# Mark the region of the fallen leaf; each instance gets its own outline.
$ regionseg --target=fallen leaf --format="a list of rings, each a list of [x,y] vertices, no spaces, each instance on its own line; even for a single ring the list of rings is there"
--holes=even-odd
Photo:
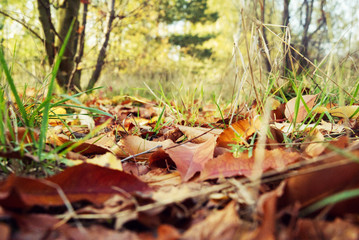
[[[6,139],[9,141],[15,141],[19,143],[25,143],[23,144],[31,143],[33,142],[31,138],[30,130],[24,127],[21,127],[17,128],[17,131],[14,131],[14,136],[8,131],[6,131],[5,136],[6,134]],[[36,142],[38,140],[39,136],[38,132],[34,131],[33,130],[33,135]]]
[[[249,177],[252,175],[254,163],[254,156],[250,157],[249,158],[248,153],[241,153],[236,159],[231,152],[227,152],[207,162],[200,176],[201,180],[211,179],[224,177],[239,176],[244,176]],[[271,150],[265,150],[265,155],[262,167],[262,172],[270,169],[281,170],[289,164],[299,160],[301,155],[297,152],[284,151],[283,149],[278,148]]]
[[[214,240],[221,239],[239,239],[240,233],[240,226],[241,226],[239,218],[237,214],[237,205],[235,201],[231,201],[225,208],[221,210],[215,211],[211,213],[202,221],[191,226],[183,235],[181,239],[189,239],[193,240],[198,239]]]
[[[162,225],[160,225],[157,230],[158,234],[158,236],[157,240],[175,240],[180,239],[181,236],[177,229],[170,225],[164,224]]]
[[[298,222],[296,223],[295,230],[289,238],[296,239],[339,239],[354,240],[359,239],[359,230],[357,225],[356,225],[338,218],[333,221],[327,221],[312,219],[298,219]]]
[[[323,106],[318,106],[320,107],[315,107],[317,108],[313,109],[313,113],[320,114],[325,112],[329,112],[329,109],[327,107]]]
[[[66,153],[66,158],[70,160],[87,160],[88,158],[79,153],[76,153],[71,151]]]
[[[124,170],[124,172],[128,173],[137,177],[145,174],[151,170],[149,167],[143,164],[139,164],[136,162],[131,161],[127,161],[123,163],[122,164]]]
[[[203,143],[199,144],[188,143],[174,147],[169,149],[165,149],[165,151],[171,158],[175,162],[177,169],[180,173],[183,181],[188,181],[192,177],[193,177],[195,173],[202,170],[204,166],[209,160],[213,158],[214,150],[216,143],[216,139],[217,138],[213,137]]]
[[[122,171],[123,170],[121,160],[116,158],[116,156],[109,152],[106,153],[102,155],[98,155],[95,157],[90,159],[80,160],[76,160],[70,161],[75,164],[73,165],[78,165],[83,163],[87,163],[96,165],[109,168],[116,170]]]
[[[348,119],[358,110],[359,106],[359,105],[354,105],[350,106],[345,106],[334,108],[329,110],[329,112],[332,116],[339,117],[343,118]],[[359,117],[359,112],[357,112],[352,118],[356,119],[357,118]]]
[[[243,144],[247,141],[249,137],[255,133],[260,127],[261,122],[258,117],[254,119],[246,119],[240,120],[236,122],[231,125],[220,134],[217,140],[218,146],[221,147],[228,147],[228,144]]]
[[[35,214],[19,215],[13,214],[13,218],[15,221],[19,229],[11,236],[11,239],[41,239],[56,240],[61,239],[92,240],[96,240],[100,239],[102,240],[123,239],[140,240],[140,238],[134,233],[127,231],[120,232],[109,229],[99,225],[94,225],[87,227],[85,231],[81,231],[81,229],[77,227],[73,227],[65,223],[61,223],[61,220],[53,216],[44,214]]]
[[[297,97],[295,97],[287,102],[285,110],[285,115],[288,120],[288,121],[292,122],[294,120],[295,114],[295,106],[297,99]],[[308,113],[302,101],[300,99],[299,107],[297,115],[297,117],[295,120],[296,123],[302,122],[306,117]],[[310,110],[314,106],[317,95],[302,95],[304,101]]]
[[[65,115],[67,113],[65,109],[61,107],[55,107],[50,110],[49,115],[48,124],[52,126],[56,126],[62,124],[62,121],[66,120],[64,116],[58,116],[61,115]]]
[[[276,105],[274,105],[272,110],[271,111],[270,115],[272,120],[277,121],[283,121],[285,117],[285,113],[284,115],[285,109],[285,104],[283,104],[285,103],[281,104],[276,107]],[[278,102],[277,99],[276,101]]]
[[[12,239],[10,238],[11,234],[11,231],[10,226],[4,223],[0,223],[0,239],[5,239],[3,240]]]
[[[35,205],[46,206],[54,206],[63,205],[64,201],[59,194],[58,190],[62,190],[70,202],[74,202],[82,200],[86,200],[96,204],[101,204],[111,197],[124,191],[129,193],[140,192],[144,194],[148,193],[150,189],[147,184],[139,180],[135,177],[124,172],[85,163],[80,165],[68,168],[56,175],[45,179],[36,179],[11,175],[5,181],[0,184],[0,205],[6,208],[18,208],[31,207]]]
[[[278,204],[281,208],[295,203],[299,203],[301,207],[305,207],[325,197],[348,188],[357,186],[359,183],[359,164],[350,160],[349,158],[336,153],[334,156],[325,157],[322,161],[316,162],[303,168],[302,171],[305,171],[309,169],[314,169],[319,168],[315,171],[311,171],[304,174],[294,176],[288,179],[283,196],[281,198]],[[351,157],[359,157],[359,150],[349,152]],[[330,167],[330,165],[336,164],[335,167]],[[326,164],[329,167],[323,168]]]
[[[217,137],[224,131],[221,129],[214,129],[197,127],[191,127],[179,125],[177,127],[179,128],[181,132],[187,136],[187,139],[194,139],[190,142],[195,143],[202,143],[210,139],[211,138],[213,138],[213,136]]]
[[[154,169],[139,177],[139,179],[148,184],[153,188],[158,187],[163,188],[161,187],[169,186],[171,187],[179,185],[182,182],[181,177],[178,171],[173,171],[175,172],[168,173],[168,171],[164,169]],[[166,197],[167,200],[170,197]]]
[[[167,153],[161,148],[162,149],[159,149],[150,155],[148,162],[149,162],[149,167],[154,168],[154,167],[163,168],[168,168],[171,166],[175,166],[175,164]]]
[[[283,195],[283,190],[286,182],[282,182],[275,190],[265,193],[259,197],[257,205],[258,212],[261,216],[261,224],[253,233],[253,239],[262,240],[260,239],[267,240],[276,240],[276,217],[277,211],[276,207],[278,198]]]
[[[56,239],[56,237],[61,237],[72,236],[74,239],[85,240],[87,236],[83,235],[80,230],[76,228],[72,228],[66,224],[62,224],[56,228],[53,227],[61,221],[54,216],[43,214],[27,214],[25,215],[13,214],[13,218],[15,221],[19,229],[15,232],[11,239]]]
[[[173,145],[174,144],[170,139],[160,142],[149,141],[137,136],[128,136],[121,140],[122,144],[126,150],[129,155],[133,155],[147,151],[158,146],[162,146],[162,148],[166,148]],[[148,154],[141,155],[140,158],[148,159],[148,157],[152,154],[150,153],[146,153]]]
[[[108,152],[112,152],[115,156],[121,157],[126,156],[120,148],[121,147],[116,144],[114,136],[108,136],[108,134],[103,134],[89,139],[82,142],[78,143],[82,139],[78,140],[69,139],[66,135],[53,133],[53,134],[50,133],[47,139],[47,143],[59,146],[66,145],[64,146],[69,147],[75,144],[80,144],[71,151],[80,153],[83,155],[89,155],[104,154]]]
[[[323,153],[324,151],[327,147],[328,143],[325,143],[325,139],[322,133],[317,129],[312,129],[308,128],[304,133],[304,135],[306,131],[309,134],[306,134],[305,142],[301,145],[304,149],[304,151],[308,156],[312,157],[316,157]]]

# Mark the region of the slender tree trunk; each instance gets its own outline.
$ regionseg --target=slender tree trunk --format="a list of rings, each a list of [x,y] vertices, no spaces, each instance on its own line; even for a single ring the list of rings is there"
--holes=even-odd
[[[261,48],[266,48],[269,52],[267,36],[265,27],[262,25],[261,28],[262,35],[263,37],[263,41],[265,42],[260,41]],[[271,72],[272,67],[270,62],[269,55],[268,57],[265,51],[262,51],[263,56],[265,60],[266,68],[268,72]],[[265,24],[265,16],[266,0],[262,0],[261,6],[261,21],[263,23],[261,24]]]
[[[304,0],[303,4],[305,8],[305,20],[303,26],[303,33],[302,35],[301,44],[299,48],[300,53],[305,57],[309,59],[308,47],[310,39],[309,32],[309,27],[311,23],[312,19],[313,8],[314,0],[308,0],[311,1],[305,0]],[[308,64],[308,63],[302,56],[299,61],[299,67],[296,74],[300,74],[303,70],[307,68]]]
[[[101,73],[102,68],[104,64],[104,61],[106,57],[106,51],[110,37],[110,32],[111,34],[113,20],[115,19],[115,9],[114,11],[115,0],[111,0],[111,8],[110,13],[108,19],[106,32],[104,41],[98,56],[96,67],[91,77],[87,87],[87,90],[92,89],[99,78]]]
[[[78,69],[79,64],[80,64],[84,53],[85,41],[85,36],[87,21],[88,5],[89,3],[88,2],[84,2],[83,5],[82,24],[80,32],[80,36],[78,53],[75,59],[75,65],[67,85],[67,88],[70,89],[71,87],[72,82],[74,82],[79,83],[81,78],[81,73],[82,73],[81,69]]]
[[[76,19],[76,21],[72,33],[62,60],[60,66],[59,71],[57,75],[57,81],[60,86],[65,89],[68,87],[68,90],[76,90],[76,88],[81,89],[80,84],[80,79],[74,79],[69,85],[69,80],[75,65],[74,60],[77,48],[78,34],[77,32],[79,23]],[[72,21],[78,17],[80,4],[80,0],[65,0],[60,7],[59,12],[59,35],[60,39],[57,39],[56,46],[59,50],[62,44],[62,39],[64,39],[68,31]]]
[[[50,4],[49,0],[37,0],[38,9],[39,13],[39,19],[41,23],[45,38],[45,45],[46,53],[48,58],[48,62],[50,66],[53,64],[55,56],[55,33],[52,28],[52,24],[50,8]]]
[[[283,6],[282,25],[286,27],[283,27],[283,32],[285,36],[287,29],[290,21],[289,8],[290,0],[283,0]],[[290,61],[290,52],[291,50],[289,46],[287,45],[290,43],[283,43],[284,59],[283,69],[283,73],[285,76],[288,75],[288,71],[291,64]],[[285,41],[288,39],[284,39]]]
[[[308,52],[309,36],[309,27],[311,23],[312,19],[313,8],[314,0],[310,0],[310,3],[308,3],[308,0],[305,0],[304,2],[306,15],[305,18],[305,22],[303,28],[303,33],[302,37],[301,44],[300,52],[306,57],[308,57]]]

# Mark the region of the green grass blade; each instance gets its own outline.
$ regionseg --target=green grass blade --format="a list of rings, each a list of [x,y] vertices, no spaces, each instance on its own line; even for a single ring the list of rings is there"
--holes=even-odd
[[[48,126],[49,112],[51,103],[52,95],[56,77],[60,66],[61,60],[65,52],[66,47],[71,35],[75,20],[73,20],[62,45],[54,65],[48,89],[48,91],[44,104],[43,117],[41,126],[39,139],[38,146],[38,155],[40,160],[41,160],[41,156],[43,149],[46,137]]]
[[[359,88],[359,83],[357,80],[358,84],[356,86],[355,90],[353,94],[353,98],[351,98],[350,103],[349,105],[353,105],[354,102],[356,97],[358,96]]]
[[[6,141],[5,135],[6,115],[6,104],[4,94],[3,88],[0,92],[0,143],[3,145],[5,145]]]
[[[215,96],[213,96],[213,101],[217,107],[218,110],[222,119],[223,125],[224,123],[224,127],[226,130],[227,126],[225,122],[224,116],[222,110],[220,108],[219,104],[218,104],[216,100],[215,102]]]
[[[357,197],[359,196],[359,189],[354,189],[352,190],[348,190],[332,195],[321,200],[309,206],[301,211],[300,214],[301,217],[304,217],[328,205],[334,204],[342,201]]]
[[[16,88],[14,81],[12,77],[9,69],[5,60],[3,49],[0,46],[0,65],[1,65],[6,77],[8,83],[13,94],[15,98],[16,103],[19,109],[19,111],[23,119],[26,126],[30,127],[29,124],[29,120],[24,106]]]
[[[159,116],[155,126],[154,131],[157,133],[160,127],[160,125],[162,121],[162,119],[166,106],[164,106]]]

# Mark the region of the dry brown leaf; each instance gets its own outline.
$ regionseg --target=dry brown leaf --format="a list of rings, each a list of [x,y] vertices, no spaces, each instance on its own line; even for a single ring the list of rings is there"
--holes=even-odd
[[[356,225],[338,218],[333,221],[327,221],[311,219],[299,219],[295,227],[295,231],[293,233],[289,238],[300,239],[338,239],[355,240],[359,239],[359,229],[357,225]]]
[[[197,143],[202,143],[210,139],[211,138],[213,138],[213,136],[217,137],[224,131],[221,129],[215,129],[211,130],[210,128],[192,127],[191,127],[179,125],[177,127],[179,128],[181,132],[182,132],[186,135],[189,140],[194,139],[190,142]]]
[[[311,133],[307,134],[305,141],[302,146],[304,147],[304,152],[311,157],[316,157],[323,153],[326,148],[328,144],[324,142],[326,140],[325,139],[322,133],[317,129],[307,129],[307,133],[308,131]],[[310,144],[305,144],[308,143]]]
[[[295,116],[295,106],[297,98],[298,97],[295,97],[287,102],[285,110],[285,115],[288,120],[288,121],[292,122]],[[302,122],[306,117],[308,113],[302,101],[300,101],[299,107],[296,120],[297,123]],[[309,109],[313,108],[317,95],[302,95],[303,98],[305,102]]]
[[[110,136],[107,134],[103,134],[96,137],[87,140],[83,142],[72,150],[74,152],[78,152],[84,155],[104,154],[108,152],[111,152],[120,158],[124,155],[119,146],[115,143],[114,136]],[[69,147],[76,143],[76,142],[81,140],[76,141],[72,139],[63,134],[58,134],[54,133],[49,135],[47,139],[47,143],[59,146],[66,144],[68,144],[67,147]]]
[[[342,191],[347,188],[357,186],[359,183],[359,164],[352,161],[345,156],[339,155],[335,155],[325,159],[325,160],[307,166],[303,171],[313,169],[319,168],[318,170],[309,172],[309,173],[294,176],[288,179],[284,194],[281,198],[278,206],[283,207],[297,203],[304,207],[325,197],[334,194],[335,192]],[[323,168],[320,165],[327,164],[334,164],[340,162],[339,166]],[[350,155],[354,157],[359,157],[359,150],[350,152]]]
[[[181,239],[196,240],[200,240],[204,239],[209,240],[216,240],[221,239],[225,240],[234,239],[239,239],[240,233],[240,226],[241,226],[239,218],[237,214],[237,205],[235,201],[231,201],[223,210],[214,211],[202,221],[198,223],[191,226],[183,235]]]
[[[133,155],[147,151],[158,146],[162,146],[162,148],[167,148],[175,144],[172,141],[168,139],[164,141],[160,142],[149,141],[137,136],[126,136],[125,138],[121,140],[121,143],[124,147],[129,155]],[[147,160],[151,154],[152,153],[148,153],[148,154],[141,155],[139,159],[145,159]]]
[[[255,232],[255,239],[259,240],[263,239],[264,240],[274,240],[276,239],[275,235],[276,231],[276,217],[277,211],[276,207],[278,198],[282,196],[285,184],[285,182],[281,182],[281,183],[275,190],[265,193],[259,197],[257,207],[259,213],[262,217],[261,225],[259,227]]]
[[[120,232],[112,230],[100,225],[94,225],[87,227],[85,231],[81,231],[81,229],[77,227],[73,227],[65,223],[61,223],[61,220],[53,216],[44,214],[37,214],[17,215],[13,214],[13,219],[16,223],[18,228],[16,232],[12,233],[11,239],[20,239],[24,240],[29,239],[38,239],[57,240],[62,239],[91,240],[111,240],[115,239],[132,240],[140,240],[141,238],[134,233],[128,231]]]
[[[192,177],[193,177],[195,173],[202,170],[204,166],[209,160],[213,158],[214,150],[216,143],[216,139],[217,138],[213,137],[203,143],[199,144],[188,143],[174,147],[175,148],[165,149],[165,151],[171,158],[175,162],[177,169],[180,173],[183,180],[188,181]]]
[[[172,166],[175,166],[175,164],[167,153],[163,149],[159,149],[152,154],[151,154],[148,161],[149,163],[149,167],[154,168],[168,168]]]

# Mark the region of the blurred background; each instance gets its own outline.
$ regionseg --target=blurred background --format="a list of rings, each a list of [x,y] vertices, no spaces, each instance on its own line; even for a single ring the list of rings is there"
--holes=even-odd
[[[357,88],[358,72],[358,54],[359,38],[358,5],[356,1],[321,0],[153,0],[36,0],[0,0],[0,42],[15,80],[19,85],[40,86],[46,85],[56,55],[75,17],[73,29],[58,76],[59,89],[85,90],[97,86],[105,86],[108,93],[153,96],[151,90],[174,98],[180,95],[184,98],[220,99],[226,101],[242,101],[256,98],[256,94],[276,94],[279,88],[284,95],[290,93],[291,82],[300,81],[306,90],[314,93],[327,89],[333,97],[343,102],[342,90],[352,92]],[[340,84],[341,90],[337,89],[336,84]]]

